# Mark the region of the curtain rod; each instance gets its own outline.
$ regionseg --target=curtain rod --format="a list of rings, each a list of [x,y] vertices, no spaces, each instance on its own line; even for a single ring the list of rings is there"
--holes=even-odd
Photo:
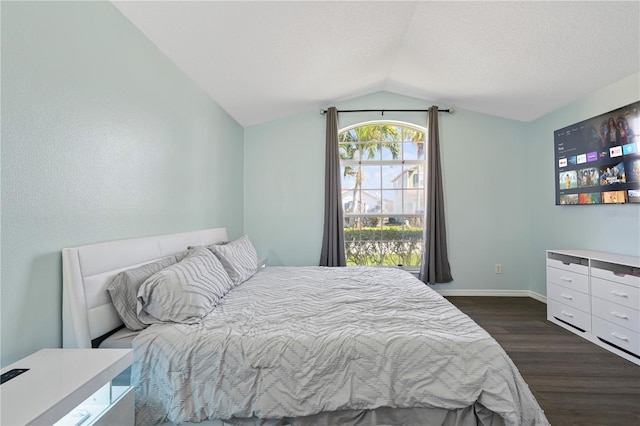
[[[422,109],[361,109],[359,110],[337,110],[338,113],[364,112],[381,112],[381,115],[384,115],[385,112],[428,112],[428,110]],[[453,107],[448,109],[438,109],[438,112],[446,112],[451,114],[455,113]],[[327,110],[322,108],[320,111],[321,114],[326,114]]]

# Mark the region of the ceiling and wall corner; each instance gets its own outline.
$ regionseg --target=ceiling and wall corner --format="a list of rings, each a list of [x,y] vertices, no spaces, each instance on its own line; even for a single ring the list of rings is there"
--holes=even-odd
[[[383,2],[301,1],[286,2],[264,1],[211,1],[125,2],[114,1],[114,5],[166,55],[244,127],[277,119],[380,91],[414,97],[446,107],[450,106],[526,122],[537,119],[598,89],[640,71],[640,1],[572,1],[568,2],[504,1],[387,1]]]

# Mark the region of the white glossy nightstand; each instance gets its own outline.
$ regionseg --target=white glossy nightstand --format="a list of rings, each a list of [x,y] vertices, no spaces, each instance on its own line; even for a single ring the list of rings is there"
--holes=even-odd
[[[112,386],[110,381],[131,365],[134,356],[131,349],[44,349],[2,369],[2,374],[14,369],[30,369],[0,385],[1,405],[0,424],[5,425],[116,425],[120,426],[133,425],[135,420],[134,397],[133,387],[127,386]]]

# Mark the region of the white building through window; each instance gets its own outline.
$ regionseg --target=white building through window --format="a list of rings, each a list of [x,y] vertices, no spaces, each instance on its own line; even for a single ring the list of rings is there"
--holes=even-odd
[[[347,265],[388,265],[419,266],[421,262],[424,210],[425,206],[425,169],[426,129],[412,124],[401,122],[381,121],[362,123],[340,130],[339,135],[342,183],[342,201],[345,221],[344,228]]]

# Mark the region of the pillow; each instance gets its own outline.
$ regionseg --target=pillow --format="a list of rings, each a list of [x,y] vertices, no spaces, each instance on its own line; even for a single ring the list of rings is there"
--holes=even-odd
[[[205,248],[197,248],[182,261],[160,271],[150,277],[139,287],[137,309],[138,317],[144,324],[150,324],[162,322],[174,322],[186,324],[198,323],[206,315],[211,312],[220,300],[233,286],[231,281],[220,262],[212,252]]]
[[[229,241],[220,241],[213,244],[205,246],[201,245],[197,246],[189,246],[187,247],[187,251],[192,250],[198,248],[204,247],[210,249],[210,250],[214,247],[218,245],[225,245],[229,243]]]
[[[142,330],[148,326],[139,320],[137,314],[137,298],[138,290],[145,280],[157,272],[176,263],[177,261],[176,256],[170,256],[154,262],[146,264],[118,273],[107,286],[107,290],[117,311],[119,316],[127,328],[133,330]]]
[[[192,255],[195,253],[194,249],[199,247],[195,246],[193,247],[188,247],[188,249],[184,251],[175,254],[175,256],[177,260],[177,262],[179,262]]]
[[[220,260],[226,271],[233,282],[234,286],[238,285],[254,275],[258,268],[257,261],[257,252],[249,239],[246,235],[224,245],[207,246]]]

